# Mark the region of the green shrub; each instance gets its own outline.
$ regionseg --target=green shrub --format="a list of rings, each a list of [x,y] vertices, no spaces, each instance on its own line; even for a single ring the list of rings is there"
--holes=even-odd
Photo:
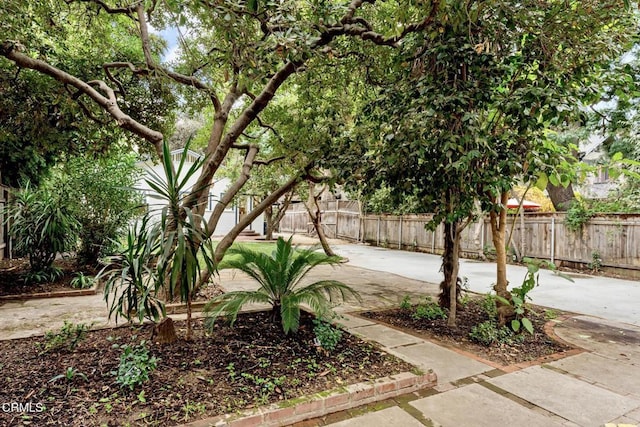
[[[311,269],[322,264],[334,265],[340,262],[340,257],[330,257],[316,251],[317,247],[301,250],[296,249],[292,246],[291,239],[287,241],[279,237],[274,252],[270,255],[242,246],[233,247],[226,252],[233,257],[224,260],[223,268],[232,268],[240,270],[259,282],[260,286],[257,291],[235,291],[226,293],[212,299],[205,308],[205,312],[210,316],[209,325],[218,317],[222,315],[228,316],[233,324],[242,306],[248,303],[264,303],[272,305],[272,320],[281,324],[285,334],[296,332],[299,326],[300,308],[301,304],[308,304],[319,318],[332,314],[332,303],[337,298],[344,300],[351,296],[359,299],[358,293],[343,283],[333,280],[324,280],[300,287],[301,282]]]
[[[25,283],[32,284],[54,282],[63,276],[63,271],[58,267],[52,265],[39,270],[31,270],[24,274],[23,278]]]
[[[330,352],[334,350],[337,346],[342,337],[343,331],[339,328],[335,327],[330,323],[321,319],[313,319],[314,326],[313,330],[315,335],[315,344]]]
[[[57,350],[64,348],[68,349],[69,351],[73,351],[81,341],[85,339],[90,328],[90,326],[82,323],[74,324],[65,320],[64,324],[58,332],[48,331],[45,334],[45,343],[44,348],[45,352]]]
[[[481,323],[473,327],[469,335],[472,340],[486,346],[489,346],[495,343],[511,343],[515,340],[521,339],[523,338],[517,338],[513,331],[505,326],[499,328],[494,320],[490,320]],[[520,334],[518,337],[522,337]]]
[[[49,272],[57,254],[70,250],[75,244],[79,223],[71,214],[59,196],[44,186],[34,190],[27,182],[23,188],[16,192],[13,200],[9,205],[7,211],[7,220],[11,222],[10,233],[13,240],[16,253],[28,256],[32,273],[44,272],[43,279]]]
[[[426,303],[417,305],[411,317],[416,320],[420,320],[425,319],[425,320],[446,319],[447,315],[444,309],[443,309],[429,297],[426,298]]]
[[[400,309],[405,310],[403,311],[408,311],[412,308],[411,299],[409,295],[405,295],[400,304]]]
[[[593,215],[593,211],[587,208],[587,206],[582,202],[576,200],[572,203],[570,208],[566,211],[565,223],[567,227],[570,230],[574,232],[580,232],[585,224],[588,222]]]
[[[151,356],[144,340],[134,346],[126,344],[119,346],[116,343],[113,347],[122,349],[122,353],[120,357],[120,361],[117,372],[111,372],[117,377],[115,381],[123,387],[127,387],[131,390],[145,382],[148,381],[150,373],[156,369],[158,360],[153,356]]]
[[[494,295],[490,294],[486,294],[481,302],[481,306],[483,310],[487,315],[491,319],[497,319],[497,312],[496,299]]]
[[[85,289],[90,288],[93,286],[95,279],[94,277],[85,275],[83,272],[77,272],[73,278],[70,283],[73,289]]]
[[[116,149],[103,156],[78,156],[68,159],[63,166],[55,169],[52,179],[57,188],[64,188],[65,203],[71,212],[81,225],[78,231],[79,245],[77,256],[79,265],[95,265],[100,257],[110,255],[112,251],[117,249],[112,242],[118,239],[131,220],[140,214],[140,207],[142,203],[142,194],[133,188],[141,175],[141,169],[136,166],[137,156],[133,153]]]

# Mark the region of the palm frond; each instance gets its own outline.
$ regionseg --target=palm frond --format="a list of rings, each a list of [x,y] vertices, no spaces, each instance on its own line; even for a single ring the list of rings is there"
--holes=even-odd
[[[223,294],[214,298],[205,305],[203,311],[209,319],[208,322],[211,326],[216,318],[222,315],[229,317],[231,325],[234,323],[240,310],[245,304],[252,303],[271,303],[269,296],[259,290],[257,291],[234,291]]]
[[[300,315],[300,300],[296,294],[287,294],[282,297],[281,302],[280,312],[283,329],[286,334],[297,331],[299,327]]]

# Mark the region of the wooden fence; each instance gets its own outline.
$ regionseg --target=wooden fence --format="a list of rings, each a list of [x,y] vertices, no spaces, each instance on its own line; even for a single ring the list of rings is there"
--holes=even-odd
[[[508,232],[513,228],[510,251],[512,256],[546,259],[566,266],[582,268],[589,266],[597,258],[598,265],[613,272],[640,279],[640,214],[613,214],[596,216],[584,225],[580,231],[572,231],[565,225],[565,213],[527,213],[523,215],[508,215]],[[328,237],[368,243],[379,246],[441,254],[444,246],[442,225],[433,232],[426,230],[425,225],[431,220],[431,215],[361,215],[356,203],[337,201],[323,203],[322,223]],[[462,256],[474,258],[490,257],[494,249],[491,238],[491,230],[488,218],[468,225],[463,233],[461,246]],[[296,206],[288,211],[280,224],[280,231],[291,233],[315,234],[304,207]]]

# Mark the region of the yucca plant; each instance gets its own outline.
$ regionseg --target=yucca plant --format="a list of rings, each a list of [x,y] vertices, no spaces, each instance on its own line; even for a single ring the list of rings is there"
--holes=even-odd
[[[166,314],[163,302],[157,298],[160,283],[155,269],[155,265],[160,247],[160,228],[151,222],[149,215],[145,215],[140,221],[132,225],[128,230],[126,242],[117,254],[108,258],[108,263],[100,272],[97,277],[105,282],[104,293],[105,299],[109,308],[109,317],[115,316],[116,322],[120,315],[129,321],[136,318],[141,322],[145,319],[157,321]]]
[[[256,251],[244,246],[232,247],[226,252],[230,257],[221,263],[220,268],[225,269],[231,268],[241,270],[259,283],[261,287],[254,291],[235,291],[223,294],[211,300],[206,306],[204,311],[209,315],[210,326],[221,315],[228,316],[233,325],[241,308],[248,303],[266,303],[272,305],[272,319],[276,322],[281,322],[285,334],[298,331],[301,305],[306,303],[318,317],[326,317],[332,310],[333,303],[338,298],[343,301],[351,297],[360,299],[359,294],[344,283],[334,280],[323,280],[304,286],[300,285],[301,280],[316,266],[324,264],[332,265],[340,262],[340,257],[330,257],[316,251],[316,247],[300,250],[293,247],[290,239],[286,241],[280,237],[276,243],[276,248],[271,255]]]
[[[188,190],[196,191],[188,188],[189,179],[202,167],[204,159],[199,159],[187,169],[186,164],[189,144],[189,140],[180,158],[178,167],[174,169],[168,145],[164,143],[162,163],[164,176],[151,171],[147,183],[156,193],[154,197],[160,199],[163,205],[160,211],[161,245],[158,259],[157,272],[167,299],[172,300],[177,297],[187,305],[187,331],[186,338],[190,340],[192,333],[192,309],[191,304],[197,290],[197,285],[205,270],[214,272],[213,247],[206,229],[206,221],[193,209],[184,206],[184,195]]]
[[[78,221],[71,215],[68,209],[59,196],[49,189],[45,187],[35,189],[27,182],[15,195],[6,212],[7,220],[11,222],[10,230],[16,252],[27,255],[31,266],[32,277],[40,277],[44,280],[56,278],[56,271],[52,267],[56,255],[72,248],[75,242],[79,225]]]
[[[197,284],[205,269],[212,271],[216,269],[212,258],[213,248],[207,234],[204,221],[190,208],[183,206],[183,196],[188,190],[188,181],[203,164],[200,159],[187,169],[186,164],[188,145],[184,150],[176,169],[166,142],[163,148],[162,164],[164,175],[151,171],[146,182],[156,193],[152,196],[160,201],[160,207],[147,213],[137,228],[131,229],[124,251],[120,254],[121,265],[115,264],[105,286],[106,299],[113,294],[110,312],[130,317],[135,314],[141,320],[144,316],[157,322],[162,316],[162,321],[156,324],[155,334],[160,342],[169,343],[177,339],[172,320],[166,316],[164,304],[159,298],[163,297],[167,303],[178,298],[187,305],[187,339],[192,338],[192,303]]]

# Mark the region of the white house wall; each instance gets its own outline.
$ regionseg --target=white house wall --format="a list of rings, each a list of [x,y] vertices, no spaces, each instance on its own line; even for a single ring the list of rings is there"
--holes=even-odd
[[[222,236],[226,234],[237,224],[239,217],[239,207],[233,206],[224,211],[213,234],[215,236]],[[210,217],[216,201],[220,200],[222,194],[224,194],[231,182],[226,178],[215,181],[210,191],[209,197],[204,215],[206,221]],[[164,205],[162,200],[157,198],[157,194],[148,184],[145,180],[149,178],[149,173],[138,182],[136,187],[144,193],[146,202],[151,211],[159,212]],[[140,162],[139,166],[145,171],[153,170],[158,175],[165,177],[164,171],[161,164],[154,164],[150,161]],[[261,213],[251,224],[248,228],[262,235],[264,224],[264,217]],[[189,193],[196,183],[199,173],[195,173],[187,182],[185,191]],[[182,169],[185,171],[189,170],[193,162],[186,162]],[[247,212],[253,207],[252,201],[247,198]],[[176,169],[178,165],[174,157],[174,162]],[[171,154],[176,156],[176,151]],[[192,157],[198,155],[194,153]]]

